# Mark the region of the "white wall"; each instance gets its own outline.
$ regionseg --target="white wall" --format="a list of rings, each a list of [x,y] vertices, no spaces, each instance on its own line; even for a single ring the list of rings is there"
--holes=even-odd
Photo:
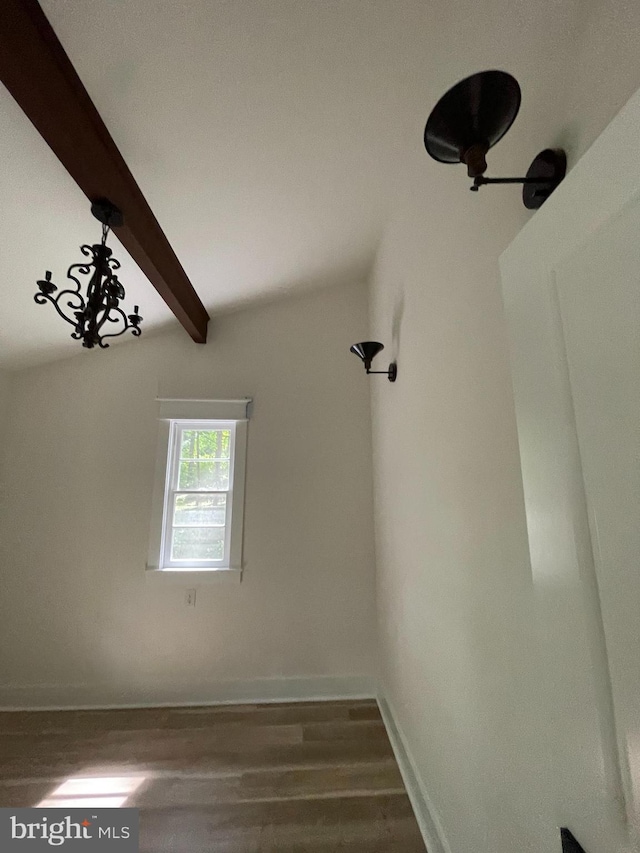
[[[182,331],[140,339],[105,352],[83,352],[77,357],[17,374],[8,439],[7,502],[0,529],[3,594],[0,601],[2,643],[0,700],[5,704],[195,701],[244,696],[225,682],[238,679],[325,678],[290,686],[290,691],[356,689],[374,673],[375,639],[369,381],[348,347],[363,337],[367,326],[366,286],[351,284],[277,302],[211,321],[210,344],[197,347]],[[255,402],[249,432],[245,527],[245,576],[241,585],[219,583],[199,587],[195,609],[185,607],[183,587],[144,580],[156,445],[157,396],[212,398],[252,396]],[[248,699],[281,694],[283,687],[261,682],[246,693]]]
[[[640,85],[638,46],[640,23],[640,11],[636,0],[587,0],[583,5],[582,25],[577,56],[568,71],[568,94],[563,120],[564,135],[573,161],[580,157],[604,128],[614,117]]]
[[[0,370],[0,437],[1,437],[7,420],[9,403],[10,387],[10,374],[4,370]]]
[[[8,426],[10,414],[11,398],[11,374],[5,370],[0,370],[0,517],[2,514],[2,508],[4,500],[3,479],[2,474],[5,456],[5,432]]]
[[[383,687],[452,853],[504,853],[558,850],[559,837],[541,803],[546,769],[540,758],[539,671],[531,637],[533,589],[529,565],[517,441],[497,259],[527,218],[516,188],[487,188],[470,195],[463,167],[446,167],[432,162],[414,141],[419,127],[405,129],[405,179],[398,189],[371,283],[372,337],[391,344],[400,369],[396,386],[376,385],[373,390],[374,485],[377,553],[377,593]],[[512,131],[489,156],[490,174],[517,174],[540,148],[562,144],[575,154],[584,151],[628,95],[640,85],[640,9],[637,4],[581,3],[581,30],[571,33],[577,43],[563,53],[554,39],[553,4],[513,4],[501,11],[497,45],[496,18],[483,3],[442,49],[442,89],[473,71],[493,67],[511,70],[523,85],[523,109]],[[546,34],[549,43],[536,42],[536,33]]]

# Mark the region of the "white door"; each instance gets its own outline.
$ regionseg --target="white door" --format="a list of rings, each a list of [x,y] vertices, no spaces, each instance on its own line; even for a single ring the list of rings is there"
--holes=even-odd
[[[511,344],[511,358],[541,656],[542,731],[548,757],[541,786],[546,798],[543,809],[557,826],[568,826],[588,853],[620,853],[639,850],[640,826],[640,93],[636,94],[573,170],[549,201],[536,213],[501,258],[503,291]]]

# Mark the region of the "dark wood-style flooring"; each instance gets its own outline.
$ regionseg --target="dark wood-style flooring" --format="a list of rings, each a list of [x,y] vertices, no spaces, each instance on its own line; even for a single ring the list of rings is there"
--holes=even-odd
[[[69,797],[96,797],[96,807],[105,796],[104,804],[139,807],[142,853],[386,853],[424,853],[425,849],[375,701],[352,701],[140,710],[0,713],[0,807],[35,806],[46,800],[70,807]]]

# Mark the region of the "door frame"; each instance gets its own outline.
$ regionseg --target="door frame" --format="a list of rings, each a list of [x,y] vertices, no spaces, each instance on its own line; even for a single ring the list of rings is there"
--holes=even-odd
[[[540,637],[542,674],[549,677],[547,706],[554,705],[553,691],[562,686],[563,649],[556,644],[583,644],[590,663],[581,672],[592,681],[589,686],[597,714],[609,830],[620,829],[617,838],[640,837],[640,804],[635,801],[627,754],[625,733],[618,730],[590,529],[589,512],[580,459],[580,455],[554,271],[566,259],[575,254],[597,231],[625,208],[640,201],[640,91],[634,95],[568,175],[539,212],[535,213],[500,258],[503,296],[510,341],[510,351],[533,579],[536,592],[536,618]],[[548,803],[560,823],[580,820],[580,808],[563,798],[562,755],[554,756],[553,735],[550,731]],[[541,503],[541,483],[546,471],[560,486]],[[563,612],[550,591],[556,585],[558,601],[577,608],[574,622],[569,612],[566,626],[561,624]],[[544,529],[545,514],[554,513],[548,529]],[[544,390],[535,386],[543,376]],[[547,587],[541,596],[536,587]]]

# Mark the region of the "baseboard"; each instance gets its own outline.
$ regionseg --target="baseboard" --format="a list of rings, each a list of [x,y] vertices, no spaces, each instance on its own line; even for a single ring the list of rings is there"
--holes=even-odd
[[[379,695],[377,700],[384,723],[406,788],[421,832],[427,849],[429,853],[451,853],[440,820],[414,762],[412,758],[405,738],[397,723],[389,702],[383,696]]]
[[[376,694],[376,681],[370,676],[315,676],[311,677],[268,678],[187,683],[149,682],[126,686],[106,683],[53,685],[0,685],[0,711],[30,710],[57,710],[106,709],[231,704],[245,704],[374,698]]]

